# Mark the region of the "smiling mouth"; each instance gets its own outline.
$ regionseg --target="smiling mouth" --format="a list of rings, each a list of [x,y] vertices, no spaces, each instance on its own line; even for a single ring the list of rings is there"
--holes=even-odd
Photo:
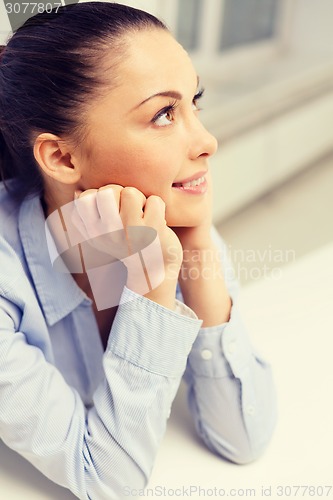
[[[198,186],[204,183],[206,179],[205,180],[205,176],[203,176],[199,178],[198,179],[183,183],[177,182],[178,183],[173,183],[172,186],[175,187],[179,188],[180,187],[186,187],[184,188]]]
[[[187,193],[194,194],[204,194],[207,190],[208,185],[205,176],[200,177],[200,178],[186,182],[182,183],[178,182],[172,184],[172,187],[176,189]]]

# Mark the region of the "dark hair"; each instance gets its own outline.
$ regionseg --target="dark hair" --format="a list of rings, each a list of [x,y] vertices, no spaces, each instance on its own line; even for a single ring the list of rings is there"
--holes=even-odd
[[[83,116],[85,106],[89,100],[103,92],[106,84],[100,76],[106,51],[113,50],[114,60],[113,69],[123,56],[126,45],[125,34],[143,29],[168,29],[161,21],[146,12],[119,4],[106,2],[84,2],[55,8],[49,13],[43,12],[29,19],[14,32],[6,46],[0,48],[0,181],[15,178],[15,189],[10,190],[13,196],[19,200],[31,194],[43,193],[43,182],[41,173],[33,154],[33,142],[40,132],[49,132],[60,136],[72,138],[76,141],[84,139]]]

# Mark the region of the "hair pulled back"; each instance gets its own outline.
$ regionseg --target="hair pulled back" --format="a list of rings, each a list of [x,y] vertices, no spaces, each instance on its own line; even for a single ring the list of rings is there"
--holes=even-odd
[[[54,9],[49,13],[43,12],[29,19],[14,32],[6,46],[0,47],[0,181],[15,178],[15,189],[10,189],[12,195],[19,200],[29,195],[43,194],[43,180],[33,154],[33,143],[39,133],[48,132],[63,137],[71,137],[76,141],[83,140],[83,126],[82,113],[91,99],[103,91],[103,80],[102,76],[103,58],[107,50],[111,50],[114,62],[112,69],[120,61],[126,47],[124,34],[144,29],[158,28],[166,29],[165,25],[155,17],[143,11],[112,2],[87,2],[67,5]]]

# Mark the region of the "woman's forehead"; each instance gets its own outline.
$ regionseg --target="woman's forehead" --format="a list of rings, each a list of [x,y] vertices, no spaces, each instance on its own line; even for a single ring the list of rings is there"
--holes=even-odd
[[[139,85],[158,84],[160,80],[166,83],[173,80],[182,79],[187,76],[191,79],[196,78],[192,62],[188,54],[184,49],[167,30],[155,30],[145,30],[128,35],[128,39],[126,45],[127,49],[123,60],[117,69],[117,81],[120,83],[127,83]]]

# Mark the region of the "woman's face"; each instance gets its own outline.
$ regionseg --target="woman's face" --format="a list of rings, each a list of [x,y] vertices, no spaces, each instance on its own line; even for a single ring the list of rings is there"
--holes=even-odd
[[[207,159],[216,151],[217,145],[216,139],[208,133],[199,120],[197,99],[198,87],[197,75],[187,53],[168,32],[161,30],[147,30],[128,36],[129,48],[117,69],[116,85],[110,88],[110,93],[92,104],[87,114],[88,140],[78,148],[79,154],[78,159],[82,175],[78,187],[83,190],[100,187],[109,184],[119,184],[123,186],[133,186],[143,192],[146,197],[153,194],[160,196],[166,204],[166,218],[168,226],[195,226],[202,223],[210,206],[210,178]],[[199,185],[182,185],[192,180]]]

